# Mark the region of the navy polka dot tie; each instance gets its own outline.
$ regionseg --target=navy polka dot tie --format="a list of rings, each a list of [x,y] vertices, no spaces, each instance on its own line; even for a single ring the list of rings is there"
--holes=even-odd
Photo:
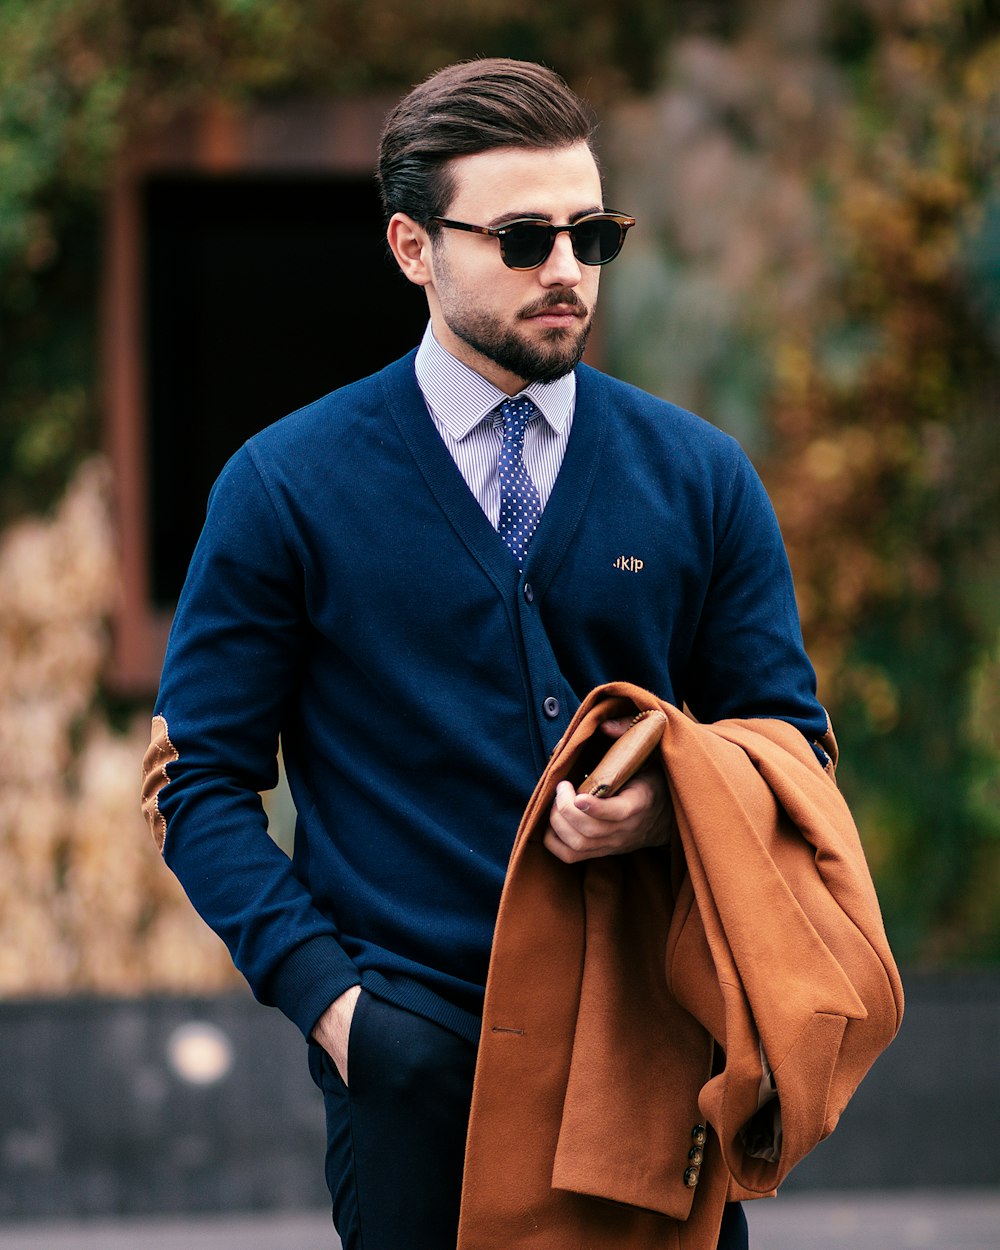
[[[498,532],[512,553],[520,569],[523,565],[525,554],[541,515],[540,498],[536,487],[528,473],[523,458],[523,445],[527,425],[539,412],[531,399],[522,396],[501,402],[499,409],[504,421],[504,432],[498,467],[500,498]]]

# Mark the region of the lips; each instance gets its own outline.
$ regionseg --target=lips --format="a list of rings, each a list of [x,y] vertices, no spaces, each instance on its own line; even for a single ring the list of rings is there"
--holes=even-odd
[[[533,317],[548,317],[571,318],[583,317],[585,314],[583,309],[574,307],[570,307],[563,305],[557,305],[530,315]]]
[[[573,320],[586,318],[587,310],[583,303],[576,298],[568,299],[564,296],[556,299],[551,298],[535,306],[525,310],[521,315],[522,319],[529,320],[543,321],[552,325],[569,325]]]
[[[547,331],[567,333],[582,328],[582,321],[579,327],[577,323],[581,320],[578,314],[567,315],[540,314],[529,318],[534,325]]]

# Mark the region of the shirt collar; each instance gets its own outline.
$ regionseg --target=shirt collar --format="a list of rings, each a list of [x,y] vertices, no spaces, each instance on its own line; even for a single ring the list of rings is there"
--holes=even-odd
[[[429,321],[416,357],[415,368],[418,383],[430,410],[454,439],[463,439],[508,396],[501,390],[438,344]],[[572,414],[575,401],[576,380],[574,372],[552,382],[532,382],[519,393],[530,397],[554,431],[561,434]]]

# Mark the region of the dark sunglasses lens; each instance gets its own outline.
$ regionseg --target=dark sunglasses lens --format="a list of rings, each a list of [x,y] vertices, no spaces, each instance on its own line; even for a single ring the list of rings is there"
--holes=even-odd
[[[535,268],[544,262],[552,250],[555,235],[552,227],[543,222],[519,222],[507,228],[501,238],[502,259],[507,266],[519,269]],[[571,232],[573,250],[578,260],[585,265],[602,265],[613,259],[621,249],[626,231],[615,218],[595,218],[582,220],[574,225]]]
[[[514,225],[507,229],[501,238],[501,248],[503,260],[510,268],[532,268],[540,265],[551,251],[552,243],[549,227],[546,223],[523,222]]]
[[[589,265],[601,265],[613,259],[621,248],[624,237],[624,232],[620,224],[613,219],[593,219],[579,222],[574,229],[574,250],[577,257],[582,263]]]

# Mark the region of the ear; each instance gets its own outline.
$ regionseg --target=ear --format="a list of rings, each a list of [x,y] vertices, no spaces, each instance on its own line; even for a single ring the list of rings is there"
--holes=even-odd
[[[426,286],[433,281],[433,271],[431,259],[431,242],[425,228],[404,213],[397,212],[390,218],[387,228],[387,242],[404,276],[417,285]]]

